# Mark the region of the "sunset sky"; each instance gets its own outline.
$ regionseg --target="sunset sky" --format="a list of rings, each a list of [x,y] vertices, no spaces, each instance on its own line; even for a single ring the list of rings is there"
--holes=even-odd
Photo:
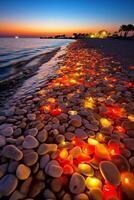
[[[131,23],[134,24],[134,0],[73,0],[1,0],[0,5],[0,35],[30,35],[35,36],[48,35],[63,34],[61,33],[70,34],[74,32],[94,32],[104,28],[112,32],[118,30],[119,26],[123,24],[127,24]]]

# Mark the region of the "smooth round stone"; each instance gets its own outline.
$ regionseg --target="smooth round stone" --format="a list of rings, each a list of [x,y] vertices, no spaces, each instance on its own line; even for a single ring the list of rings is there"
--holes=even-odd
[[[25,195],[24,197],[24,194],[22,194],[17,190],[15,190],[10,197],[10,200],[16,199],[14,200],[18,199],[16,200],[20,199],[24,199]]]
[[[37,138],[39,141],[40,142],[42,143],[46,141],[48,137],[48,131],[47,133],[46,129],[44,129],[38,133]]]
[[[31,184],[32,184],[33,179],[34,178],[30,177],[24,181],[23,182],[21,186],[19,191],[26,196],[28,193],[30,189]]]
[[[60,191],[62,187],[62,183],[60,178],[56,178],[54,179],[53,179],[51,183],[51,187],[52,191],[57,193],[58,192]]]
[[[80,138],[83,139],[87,139],[87,137],[88,137],[86,133],[83,129],[77,128],[75,131],[75,135]]]
[[[10,159],[17,160],[18,161],[22,159],[23,155],[23,154],[16,146],[12,145],[8,145],[4,147],[2,152],[2,156]]]
[[[94,171],[92,167],[90,165],[86,164],[82,163],[84,164],[79,164],[78,167],[79,172],[84,175],[87,176],[93,176],[94,175]]]
[[[134,150],[134,138],[127,138],[123,140],[123,142],[128,149],[130,150]]]
[[[28,165],[26,166],[31,166],[35,164],[37,162],[38,158],[38,154],[37,153],[33,151],[29,151],[29,152],[24,153],[24,157],[23,158],[24,164]]]
[[[40,160],[40,168],[43,169],[45,168],[46,164],[50,161],[50,157],[49,154],[45,154],[47,155],[42,156]]]
[[[6,140],[5,136],[0,135],[0,147],[2,147],[6,144]]]
[[[44,198],[47,200],[56,200],[56,197],[54,193],[49,189],[45,189],[44,193],[43,194]]]
[[[74,170],[73,171],[73,167],[71,165],[65,164],[67,165],[64,165],[63,169],[63,173],[66,175],[72,175]]]
[[[37,151],[39,155],[43,155],[48,153],[57,151],[58,146],[55,144],[41,144],[38,149]]]
[[[71,125],[73,125],[75,127],[80,127],[82,124],[81,117],[78,115],[73,116],[71,118],[71,122],[70,120]]]
[[[94,188],[102,188],[102,184],[101,180],[95,177],[87,177],[85,183],[87,188],[90,190]]]
[[[128,161],[127,160],[124,156],[120,155],[115,155],[111,157],[111,161],[116,165],[120,172],[130,171],[130,167]]]
[[[70,132],[66,132],[65,135],[64,135],[67,140],[70,141],[74,138],[75,135],[74,134]]]
[[[55,178],[57,178],[61,177],[62,173],[63,173],[63,169],[62,168],[57,161],[53,160],[51,161],[46,165],[45,169],[46,175],[47,173],[50,177],[51,176]]]
[[[31,189],[29,193],[29,197],[31,197],[35,199],[36,196],[41,193],[41,191],[45,188],[45,184],[44,181],[35,181],[33,185],[32,183]]]
[[[34,114],[28,114],[27,116],[28,120],[32,121],[36,120],[36,114],[32,113]]]
[[[121,180],[120,173],[117,167],[116,166],[116,165],[109,161],[101,161],[100,165],[99,166],[100,170],[102,174],[102,175],[106,181],[112,185],[117,186],[120,184]]]
[[[8,168],[8,172],[11,173],[15,173],[19,162],[18,161],[10,160]]]
[[[65,193],[65,194],[62,199],[63,200],[72,200],[72,198],[70,194],[69,193]]]
[[[59,135],[56,136],[56,143],[59,143],[57,144],[64,142],[65,140],[65,139],[64,135],[59,134]]]
[[[29,135],[25,137],[24,140],[23,144],[23,148],[28,149],[32,149],[38,147],[39,143],[36,138],[30,135]]]
[[[30,168],[23,164],[20,164],[17,168],[16,173],[16,177],[17,175],[18,179],[22,180],[26,180],[30,175],[31,171]]]
[[[13,175],[13,174],[9,174],[5,176],[0,179],[0,195],[3,196],[7,196],[11,194],[16,188],[18,183],[18,181],[16,177],[16,176]]]
[[[6,172],[8,167],[8,163],[4,163],[6,164],[1,164],[0,167],[0,178],[5,175]]]
[[[1,128],[0,131],[1,135],[8,137],[13,135],[13,129],[11,125],[10,127],[7,123],[7,127],[5,124],[5,126],[2,130]]]
[[[95,146],[95,155],[100,158],[105,159],[107,159],[109,156],[109,152],[107,146],[103,144],[99,144]]]
[[[37,174],[36,173],[36,178],[37,180],[41,180],[44,181],[45,179],[45,175],[43,171],[44,170],[39,170]]]
[[[133,169],[134,167],[134,156],[130,158],[129,161],[130,164]]]
[[[71,149],[73,150],[70,150],[69,154],[70,152],[70,154],[73,158],[77,158],[82,152],[81,148],[78,146],[75,147]]]
[[[32,128],[25,131],[26,136],[27,135],[30,135],[35,137],[37,135],[38,131],[38,129],[36,128]]]
[[[89,197],[93,200],[104,200],[103,195],[103,193],[101,189],[98,188],[94,188],[90,190]]]
[[[127,149],[123,148],[121,152],[122,156],[126,157],[124,158],[129,158],[131,155],[131,151]]]
[[[74,200],[89,200],[88,196],[86,194],[82,193],[77,195],[74,197]]]
[[[84,177],[80,174],[76,172],[71,176],[71,177],[70,181],[69,186],[70,191],[74,194],[78,194],[84,192],[85,188],[85,181]]]

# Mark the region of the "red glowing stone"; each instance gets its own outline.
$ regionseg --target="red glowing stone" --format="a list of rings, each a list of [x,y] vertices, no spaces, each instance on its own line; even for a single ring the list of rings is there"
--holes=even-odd
[[[120,151],[119,144],[110,144],[109,147],[109,151],[112,156],[115,155],[119,155],[120,153]]]
[[[114,186],[110,185],[104,185],[103,189],[104,199],[104,200],[108,200],[110,196],[111,198],[114,197],[118,198],[118,195]]]
[[[76,146],[82,147],[84,144],[85,143],[78,138],[79,137],[75,137],[72,139],[72,143],[75,147]]]
[[[50,111],[50,112],[52,116],[57,116],[61,114],[62,113],[62,109],[60,108],[56,108]]]
[[[126,132],[126,130],[121,126],[116,126],[115,129],[117,131],[120,133],[122,133],[122,134]]]
[[[64,165],[63,169],[63,173],[66,175],[72,175],[73,173],[73,169],[71,165],[65,164],[67,165]]]
[[[134,66],[129,66],[129,69],[134,70]]]

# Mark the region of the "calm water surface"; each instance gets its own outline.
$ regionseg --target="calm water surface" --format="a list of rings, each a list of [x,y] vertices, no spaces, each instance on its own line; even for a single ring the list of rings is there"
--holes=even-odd
[[[17,63],[21,61],[24,61],[46,52],[51,51],[56,48],[59,47],[61,47],[71,42],[73,40],[55,39],[48,39],[30,38],[18,38],[20,39],[12,38],[0,38],[0,80],[4,79],[11,75],[13,71],[12,66]]]

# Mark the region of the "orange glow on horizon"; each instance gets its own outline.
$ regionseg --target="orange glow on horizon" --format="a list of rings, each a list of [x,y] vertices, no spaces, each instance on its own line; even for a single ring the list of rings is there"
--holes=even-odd
[[[57,26],[53,25],[49,26],[46,26],[42,24],[33,24],[35,25],[28,23],[18,23],[0,22],[0,35],[5,34],[13,36],[16,35],[26,35],[30,36],[31,35],[36,36],[53,35],[62,34],[71,35],[75,32],[79,33],[84,33],[97,32],[100,30],[105,28],[111,32],[114,32],[116,28],[117,27],[114,27],[108,28],[105,24],[103,28],[103,26],[84,27],[67,26]]]

